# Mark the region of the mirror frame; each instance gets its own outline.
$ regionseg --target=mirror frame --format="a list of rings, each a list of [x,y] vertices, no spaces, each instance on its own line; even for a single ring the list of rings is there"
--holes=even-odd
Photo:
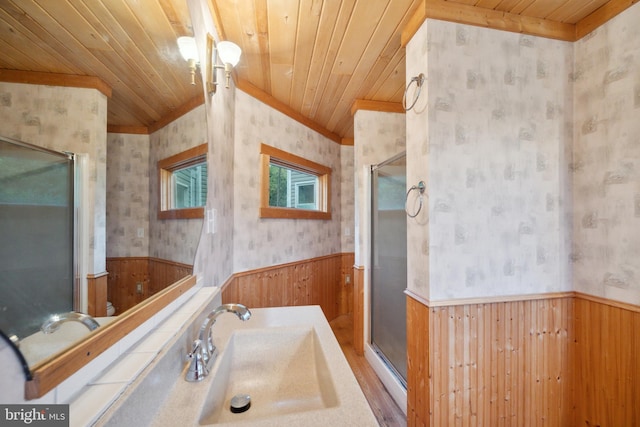
[[[86,365],[142,324],[194,286],[196,282],[196,276],[190,275],[179,280],[172,285],[119,315],[115,320],[89,334],[85,339],[77,344],[38,363],[31,370],[33,380],[25,381],[25,400],[40,398],[60,384],[74,373]]]

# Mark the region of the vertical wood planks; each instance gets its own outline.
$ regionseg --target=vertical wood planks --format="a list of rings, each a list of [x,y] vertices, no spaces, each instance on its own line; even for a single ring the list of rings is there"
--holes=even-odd
[[[117,314],[121,313],[141,302],[146,298],[146,291],[141,294],[136,294],[136,283],[143,282],[143,290],[148,290],[149,271],[149,259],[145,257],[136,258],[132,257],[123,257],[119,258],[107,258],[106,263],[108,274],[108,297],[110,302],[112,302]]]
[[[181,279],[192,273],[192,266],[171,261],[146,257],[122,257],[118,258],[107,258],[106,263],[108,273],[107,284],[107,297],[116,310],[116,314],[120,314]],[[142,293],[137,293],[137,283],[142,283]]]
[[[407,420],[407,426],[428,426],[430,417],[429,409],[433,407],[430,394],[430,377],[429,319],[430,315],[429,308],[410,297],[407,297],[407,334],[408,338],[407,347]]]
[[[353,291],[347,290],[351,286],[345,284],[346,266],[349,262],[353,263],[353,253],[324,256],[277,266],[240,273],[235,275],[222,292],[222,303],[230,302],[241,303],[251,308],[285,306],[320,305],[327,319],[332,320],[344,313],[345,304],[340,303],[346,299],[345,293]]]
[[[357,355],[362,356],[364,355],[364,307],[365,303],[364,298],[364,276],[365,272],[364,267],[358,267],[354,265],[353,269],[354,283],[353,295],[354,297],[353,303],[354,331],[354,349]]]
[[[108,281],[108,272],[96,275],[88,275],[87,280],[88,298],[88,314],[95,317],[102,317],[107,315]]]
[[[407,301],[408,327],[408,426],[562,426],[571,425],[573,392],[569,357],[573,338],[573,298],[569,297],[428,307],[409,297]],[[419,367],[421,363],[427,363],[430,374],[428,378]]]
[[[339,315],[353,313],[354,307],[354,276],[353,271],[355,260],[355,253],[347,253],[342,255],[341,272],[341,276],[340,281],[341,285],[339,305],[338,309]]]
[[[640,340],[637,335],[640,330],[640,312],[580,297],[575,299],[575,418],[572,425],[603,426],[630,426],[640,424]]]

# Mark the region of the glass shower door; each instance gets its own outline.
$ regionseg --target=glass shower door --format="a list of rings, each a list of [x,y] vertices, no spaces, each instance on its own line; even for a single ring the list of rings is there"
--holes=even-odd
[[[72,156],[47,150],[10,140],[0,138],[0,329],[7,335],[15,335],[21,339],[39,330],[44,320],[54,313],[73,311],[74,295],[74,169]]]
[[[371,265],[371,345],[406,387],[407,368],[406,355],[406,304],[404,292],[407,286],[407,242],[406,238],[407,222],[404,208],[406,185],[406,155],[402,153],[377,166],[372,167],[371,183],[372,195],[371,218],[372,232]]]

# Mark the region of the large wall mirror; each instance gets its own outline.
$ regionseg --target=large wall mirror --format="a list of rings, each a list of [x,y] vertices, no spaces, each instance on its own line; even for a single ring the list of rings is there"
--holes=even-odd
[[[161,218],[156,214],[159,203],[158,161],[181,151],[202,145],[206,132],[204,107],[187,113],[191,125],[180,127],[189,130],[176,145],[169,142],[176,129],[161,129],[153,135],[107,134],[107,174],[105,188],[94,188],[106,192],[106,272],[107,294],[97,311],[96,320],[100,326],[93,330],[84,322],[71,321],[59,322],[57,331],[44,335],[41,328],[52,316],[88,308],[86,292],[78,292],[77,257],[68,254],[82,254],[83,249],[74,238],[73,229],[78,226],[74,205],[68,202],[74,195],[73,180],[78,178],[73,164],[64,154],[0,138],[0,188],[0,231],[6,244],[0,245],[0,328],[6,336],[13,336],[16,344],[27,356],[28,372],[34,378],[26,383],[27,398],[40,397],[195,284],[192,270],[203,222],[201,218]]]

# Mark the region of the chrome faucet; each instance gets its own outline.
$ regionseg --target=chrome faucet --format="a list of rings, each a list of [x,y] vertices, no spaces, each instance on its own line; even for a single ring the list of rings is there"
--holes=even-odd
[[[71,321],[76,321],[81,323],[87,327],[91,332],[100,326],[98,322],[91,316],[83,313],[75,312],[70,312],[66,313],[53,315],[42,324],[41,331],[45,334],[49,334],[54,332],[59,329],[60,325],[63,323]]]
[[[247,307],[241,304],[223,304],[212,311],[203,322],[199,332],[198,339],[194,340],[192,350],[187,356],[191,359],[191,363],[187,372],[186,377],[186,381],[199,381],[207,376],[218,354],[217,348],[214,344],[211,335],[211,329],[217,318],[224,313],[234,313],[240,320],[245,321],[251,317],[251,313]]]

